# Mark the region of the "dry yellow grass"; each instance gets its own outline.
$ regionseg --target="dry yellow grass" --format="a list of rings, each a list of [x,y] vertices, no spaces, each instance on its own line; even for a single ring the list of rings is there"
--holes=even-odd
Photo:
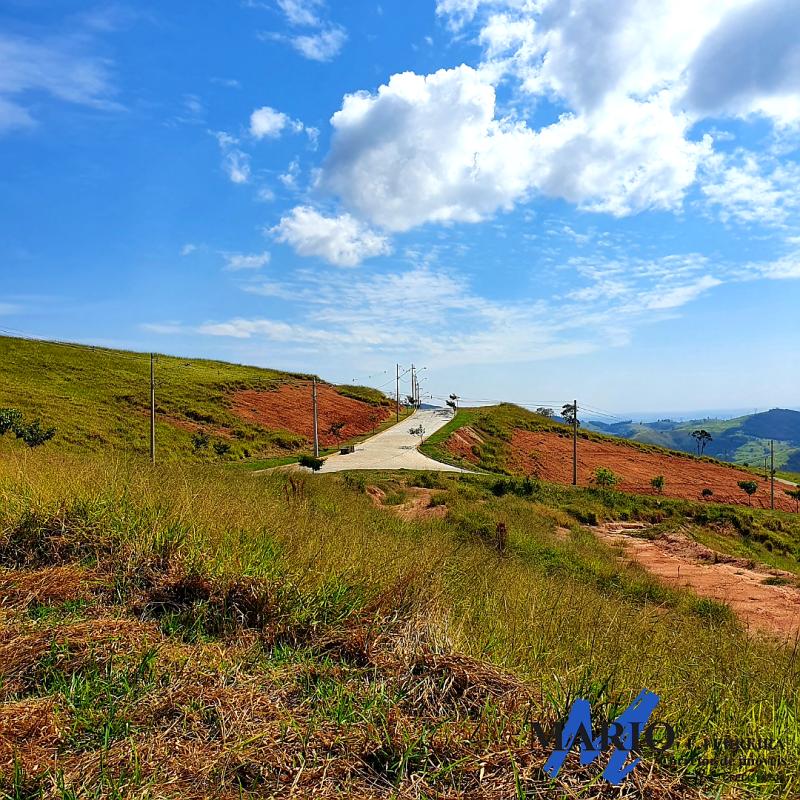
[[[501,515],[510,528],[508,553],[501,555],[448,519],[406,520],[387,513],[337,478],[231,474],[223,471],[65,460],[34,453],[0,464],[1,561],[8,586],[20,588],[5,629],[16,645],[0,651],[8,703],[50,697],[66,726],[46,773],[23,773],[48,797],[71,797],[64,787],[98,797],[113,784],[121,796],[185,797],[253,795],[355,797],[514,797],[519,787],[533,797],[694,797],[690,783],[749,786],[764,796],[792,796],[797,786],[797,662],[792,650],[747,636],[730,619],[704,616],[690,598],[659,591],[640,570],[618,565],[612,554],[576,530],[565,539],[562,526],[575,523],[563,510],[512,498],[493,499],[477,485],[455,481],[445,488],[452,513]],[[679,731],[674,761],[663,768],[640,768],[623,793],[595,781],[599,765],[580,768],[574,757],[556,785],[540,773],[546,755],[531,737],[530,718],[552,720],[577,696],[590,698],[599,715],[612,715],[645,686],[662,696],[659,714]],[[783,734],[785,762],[771,772],[757,768],[733,783],[725,774],[693,775],[704,735],[768,735]],[[84,586],[66,586],[66,595],[93,603],[74,617],[31,619],[30,587],[41,595],[57,568],[88,579]],[[564,574],[561,563],[576,564],[581,570]],[[91,584],[103,575],[105,592]],[[112,699],[117,717],[105,714]]]

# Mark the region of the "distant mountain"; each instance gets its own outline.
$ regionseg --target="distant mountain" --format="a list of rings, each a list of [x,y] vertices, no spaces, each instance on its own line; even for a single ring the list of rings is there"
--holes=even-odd
[[[631,420],[612,424],[591,420],[582,423],[588,429],[637,441],[689,452],[696,452],[696,444],[690,433],[695,430],[703,429],[711,433],[712,439],[705,448],[705,455],[736,463],[754,466],[763,465],[765,456],[769,456],[770,438],[775,442],[775,468],[800,472],[800,411],[776,408],[769,411],[728,419],[702,419],[678,422],[666,419],[653,422],[635,422]]]

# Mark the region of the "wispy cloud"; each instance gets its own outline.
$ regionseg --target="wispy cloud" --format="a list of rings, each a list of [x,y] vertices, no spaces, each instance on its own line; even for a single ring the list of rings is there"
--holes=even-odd
[[[249,154],[239,148],[239,139],[223,131],[209,132],[216,138],[222,153],[222,166],[228,177],[234,183],[239,184],[248,183],[251,171]]]
[[[103,111],[121,111],[124,107],[115,97],[117,93],[113,75],[112,61],[92,53],[93,41],[88,28],[82,33],[78,31],[69,35],[45,36],[35,39],[0,32],[0,132],[14,128],[29,127],[37,124],[27,98],[33,93],[43,93],[58,101]]]
[[[706,165],[701,189],[707,203],[719,216],[722,221],[773,226],[783,226],[800,208],[800,166],[793,162],[775,163],[772,159],[739,149],[734,155],[717,155]]]
[[[259,38],[265,41],[273,41],[286,43],[307,59],[322,62],[330,61],[337,56],[347,41],[347,32],[344,27],[326,18],[326,4],[321,0],[277,0],[277,4],[283,14],[288,26],[294,30],[288,33],[269,31],[259,33]]]
[[[258,270],[270,262],[270,253],[266,251],[263,252],[250,254],[231,252],[223,252],[222,254],[225,260],[225,269],[229,271],[254,270]]]

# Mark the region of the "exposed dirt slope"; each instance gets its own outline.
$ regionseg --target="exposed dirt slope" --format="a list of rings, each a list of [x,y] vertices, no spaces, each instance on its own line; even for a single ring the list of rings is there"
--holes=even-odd
[[[759,487],[752,499],[752,506],[762,508],[770,508],[769,482],[759,479],[751,473],[723,465],[677,455],[639,450],[626,444],[580,439],[578,445],[578,477],[580,485],[588,486],[597,467],[608,467],[623,479],[619,487],[622,491],[655,494],[649,483],[654,476],[663,475],[665,479],[664,495],[691,500],[700,500],[703,488],[710,488],[713,492],[712,501],[748,505],[747,495],[737,486],[739,481],[755,480]],[[517,430],[512,435],[509,462],[519,473],[536,475],[542,479],[562,483],[572,483],[572,439],[555,433]],[[775,493],[775,507],[787,511],[795,511],[795,503],[783,491],[784,487],[776,482]],[[460,446],[455,452],[473,460],[471,452]]]
[[[248,389],[234,392],[230,399],[231,410],[243,419],[273,430],[283,430],[300,435],[311,441],[313,434],[312,405],[312,384],[308,381],[299,381],[277,387],[274,391],[263,391]],[[374,405],[339,394],[331,385],[318,384],[318,404],[319,435],[321,446],[328,447],[337,444],[337,438],[330,432],[331,424],[344,423],[340,436],[342,440],[371,432],[393,412],[389,405]]]
[[[610,523],[594,530],[604,542],[623,547],[623,558],[635,561],[669,585],[689,589],[698,595],[726,603],[748,628],[784,638],[790,638],[800,633],[800,590],[791,574],[756,567],[750,562],[720,554],[680,534],[666,534],[655,539],[641,538],[630,534],[646,525],[634,523]]]

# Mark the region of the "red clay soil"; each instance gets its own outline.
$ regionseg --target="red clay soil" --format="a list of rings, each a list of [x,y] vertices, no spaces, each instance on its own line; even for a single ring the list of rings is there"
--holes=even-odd
[[[473,446],[477,446],[483,443],[483,440],[477,432],[469,426],[465,426],[454,431],[447,440],[447,449],[454,455],[465,459],[476,464],[477,460],[472,451]]]
[[[290,384],[285,384],[273,391],[243,390],[235,392],[231,398],[231,410],[244,419],[272,430],[285,430],[302,436],[310,441],[313,436],[312,384],[306,380]],[[329,433],[330,425],[340,422],[345,423],[340,436],[342,441],[371,431],[391,415],[392,409],[387,406],[374,406],[359,400],[342,396],[331,385],[317,384],[319,436],[321,446],[330,447],[337,444],[337,439]]]
[[[680,534],[667,534],[655,539],[639,538],[631,534],[647,526],[634,523],[611,523],[594,529],[599,538],[609,544],[623,547],[623,558],[635,561],[668,585],[689,589],[701,597],[707,597],[728,604],[747,628],[784,638],[791,638],[800,634],[800,590],[796,583],[796,576],[777,570],[754,567],[751,562],[717,553]],[[775,575],[787,581],[786,585],[773,585],[766,582]]]
[[[749,472],[684,456],[647,452],[623,443],[587,440],[580,438],[578,442],[578,485],[590,486],[590,480],[598,467],[608,468],[622,478],[619,490],[643,494],[656,494],[649,483],[654,476],[663,475],[665,480],[664,495],[689,500],[702,500],[701,491],[708,487],[714,493],[710,500],[714,502],[748,505],[748,497],[737,485],[739,481],[755,481],[759,487],[752,499],[752,507],[770,508],[769,483]],[[517,430],[512,436],[510,466],[514,471],[539,477],[544,480],[565,484],[572,483],[572,439],[552,432],[536,432]],[[473,431],[469,437],[448,441],[448,448],[454,453],[475,462],[469,439],[477,436]],[[775,481],[775,507],[784,511],[795,511],[795,502],[784,493],[785,486]]]

